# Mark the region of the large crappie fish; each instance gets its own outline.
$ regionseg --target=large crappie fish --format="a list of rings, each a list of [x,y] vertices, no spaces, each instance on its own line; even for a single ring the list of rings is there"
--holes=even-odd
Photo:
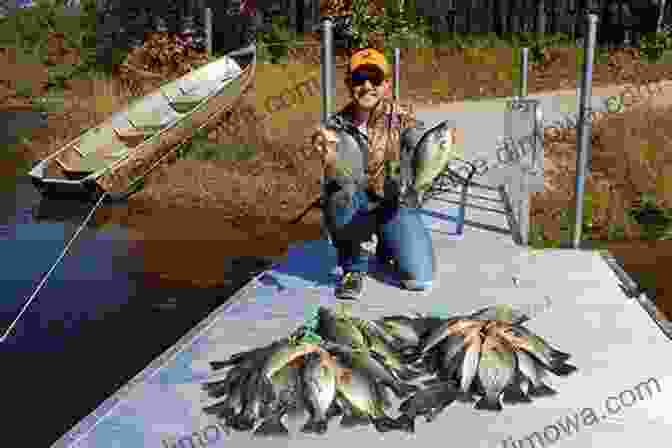
[[[415,146],[410,157],[412,180],[407,191],[409,200],[419,206],[422,202],[424,196],[438,176],[446,167],[450,161],[456,158],[462,158],[463,154],[457,150],[455,143],[455,129],[450,121],[444,121],[425,132]]]

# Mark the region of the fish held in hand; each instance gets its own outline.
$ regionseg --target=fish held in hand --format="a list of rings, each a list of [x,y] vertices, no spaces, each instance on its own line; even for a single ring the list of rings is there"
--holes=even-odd
[[[445,168],[450,161],[455,158],[461,156],[456,151],[456,147],[454,143],[455,135],[455,129],[451,126],[449,121],[444,121],[426,132],[414,148],[413,159],[413,168],[414,180],[413,187],[416,192],[422,194],[429,189],[437,177]]]

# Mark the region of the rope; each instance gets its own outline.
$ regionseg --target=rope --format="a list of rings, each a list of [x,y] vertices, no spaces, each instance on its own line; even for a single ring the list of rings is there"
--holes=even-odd
[[[72,244],[94,214],[97,209],[102,203],[108,192],[104,192],[99,200],[89,213],[80,226],[74,234],[50,269],[42,279],[28,299],[21,310],[0,339],[0,343],[5,342],[9,334],[21,318],[32,302],[36,297],[52,273],[64,257]]]

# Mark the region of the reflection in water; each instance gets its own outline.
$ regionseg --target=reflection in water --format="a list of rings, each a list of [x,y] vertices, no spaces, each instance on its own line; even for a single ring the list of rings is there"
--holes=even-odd
[[[11,421],[25,422],[35,418],[35,405],[39,403],[60,410],[40,422],[40,430],[21,434],[26,446],[46,446],[57,439],[228,298],[255,274],[268,267],[268,261],[250,255],[250,250],[237,254],[236,247],[246,246],[243,240],[234,247],[224,241],[218,245],[206,240],[178,240],[177,234],[196,234],[193,219],[189,226],[168,231],[172,218],[158,223],[150,229],[129,229],[120,222],[98,217],[119,212],[123,208],[108,207],[83,230],[8,338],[0,347],[4,384],[10,384],[4,398],[6,402],[27,404],[13,408]],[[0,303],[0,331],[4,332],[89,211],[91,206],[65,201],[43,201],[26,178],[17,178],[15,190],[0,192],[0,284],[3,299]],[[209,282],[201,282],[202,288],[194,288],[189,276],[200,271]],[[5,431],[26,425],[5,425]],[[250,237],[239,232],[234,238]]]

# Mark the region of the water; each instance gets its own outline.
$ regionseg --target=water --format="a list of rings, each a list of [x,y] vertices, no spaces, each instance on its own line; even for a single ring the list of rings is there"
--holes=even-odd
[[[0,345],[0,358],[4,413],[3,433],[8,439],[19,440],[26,446],[48,446],[152,361],[256,274],[269,266],[270,260],[254,257],[219,257],[222,275],[227,277],[224,287],[207,289],[166,285],[156,281],[154,273],[146,271],[145,255],[129,237],[128,229],[112,224],[101,229],[92,224],[84,229],[5,342]],[[4,332],[89,211],[91,207],[69,202],[44,202],[34,189],[26,176],[15,176],[11,186],[0,189],[0,332]],[[25,173],[24,167],[11,157],[0,157],[1,173]],[[7,155],[7,142],[13,139],[6,133],[0,136],[0,155]],[[4,128],[28,125],[31,118],[23,118]]]

